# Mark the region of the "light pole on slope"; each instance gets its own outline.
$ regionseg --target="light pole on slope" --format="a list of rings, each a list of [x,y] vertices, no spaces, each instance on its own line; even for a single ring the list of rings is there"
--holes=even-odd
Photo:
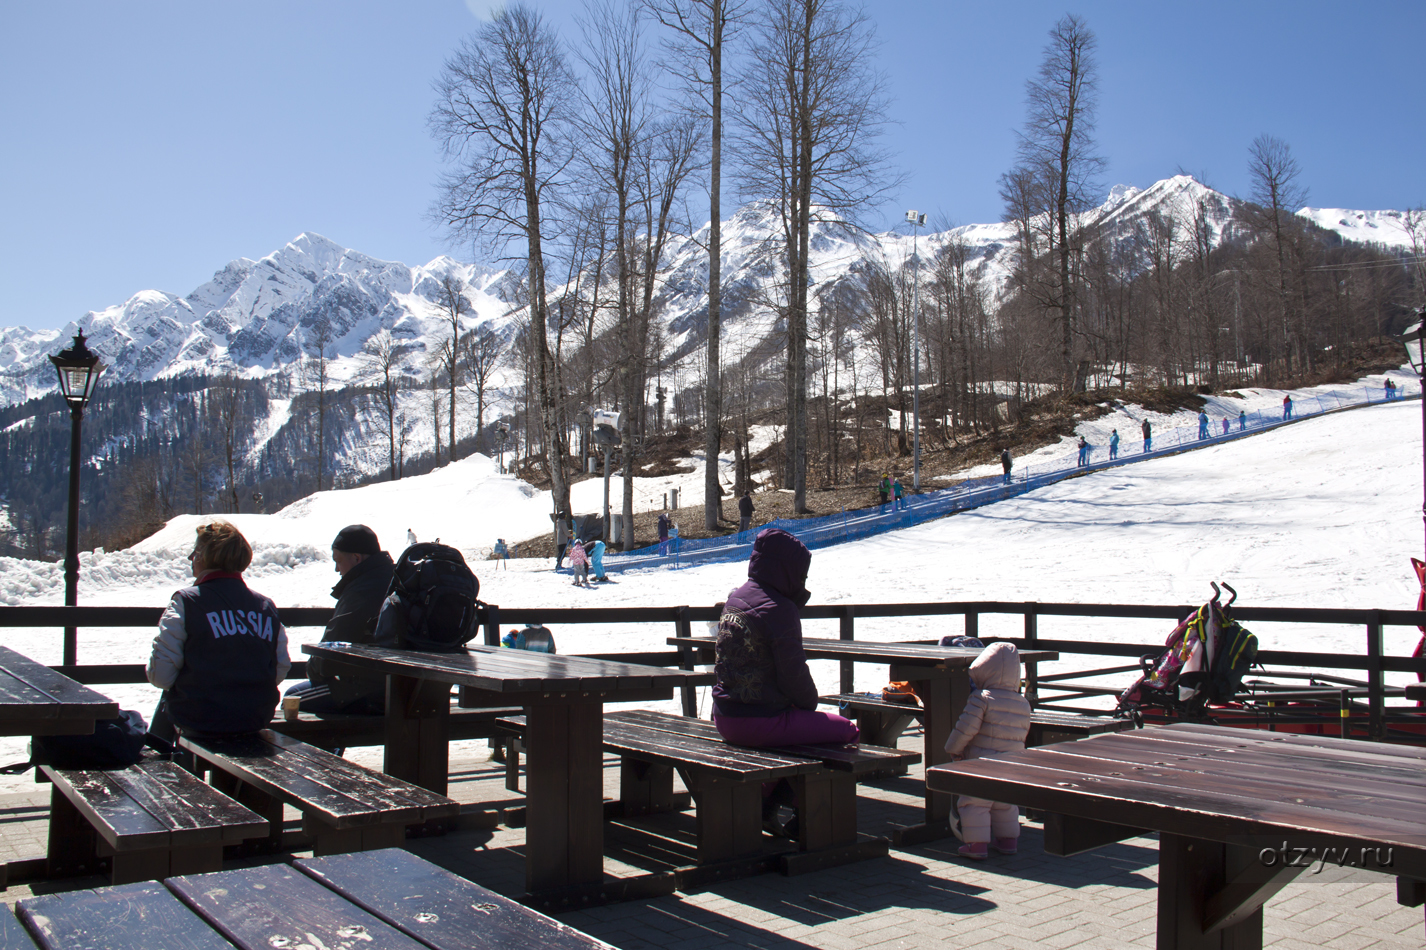
[[[919,254],[918,246],[919,227],[925,225],[926,214],[911,210],[906,213],[906,220],[913,224],[913,476],[913,491],[919,492],[920,450],[919,399],[920,392],[919,383]]]

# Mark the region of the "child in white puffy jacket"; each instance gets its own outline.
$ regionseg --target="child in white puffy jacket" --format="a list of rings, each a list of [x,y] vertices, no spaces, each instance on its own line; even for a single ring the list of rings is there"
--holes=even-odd
[[[971,759],[1006,752],[1023,750],[1030,723],[1031,707],[1020,691],[1020,661],[1017,648],[1013,644],[1000,642],[987,647],[969,668],[975,688],[945,747],[954,760]],[[991,841],[1001,854],[1016,854],[1019,832],[1019,813],[1015,806],[962,795],[958,797],[962,845],[958,852],[961,856],[978,860],[987,858]]]

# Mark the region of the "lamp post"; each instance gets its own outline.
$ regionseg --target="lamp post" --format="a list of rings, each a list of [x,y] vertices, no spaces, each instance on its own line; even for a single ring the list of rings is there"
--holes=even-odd
[[[501,474],[505,474],[505,469],[503,459],[503,455],[508,437],[510,432],[509,427],[506,423],[501,422],[497,426],[495,433],[499,456],[499,470]]]
[[[65,570],[65,606],[76,606],[79,571],[78,546],[78,522],[81,428],[83,411],[92,394],[104,367],[98,356],[89,350],[81,330],[76,334],[70,347],[50,357],[58,374],[60,392],[71,410],[71,440]],[[77,665],[77,627],[65,626],[62,664],[69,666]]]
[[[911,210],[906,213],[906,220],[913,224],[913,474],[913,491],[919,491],[920,450],[919,427],[919,252],[918,247],[919,227],[925,225],[926,214]]]
[[[1423,389],[1422,402],[1423,500],[1423,528],[1426,528],[1426,306],[1416,311],[1417,322],[1405,330],[1403,340],[1410,365],[1422,380]]]

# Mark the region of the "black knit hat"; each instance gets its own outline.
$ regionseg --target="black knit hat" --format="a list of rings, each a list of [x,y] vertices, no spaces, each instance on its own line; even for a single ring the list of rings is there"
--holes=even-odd
[[[337,535],[332,544],[333,550],[354,554],[373,555],[380,553],[381,548],[377,536],[373,530],[365,525],[355,524],[343,528]]]

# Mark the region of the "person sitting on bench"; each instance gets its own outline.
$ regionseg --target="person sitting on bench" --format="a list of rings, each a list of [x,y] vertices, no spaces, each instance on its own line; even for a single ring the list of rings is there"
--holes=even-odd
[[[165,691],[155,712],[150,731],[157,738],[173,743],[177,732],[204,737],[257,732],[269,724],[278,702],[278,688],[290,667],[286,633],[272,600],[248,588],[241,575],[252,561],[252,548],[235,526],[222,520],[199,525],[194,549],[188,556],[196,583],[175,593],[161,618],[146,672],[149,683]]]
[[[334,613],[323,634],[322,642],[373,643],[377,618],[390,586],[394,572],[394,564],[389,554],[381,549],[377,535],[366,525],[357,524],[344,527],[332,543],[332,559],[341,579],[330,592],[337,601]],[[299,697],[301,710],[316,713],[348,713],[380,715],[384,713],[385,677],[346,670],[328,670],[321,659],[315,657],[308,661],[308,679],[288,689],[286,695]]]
[[[818,693],[804,653],[799,611],[811,597],[805,586],[812,554],[794,535],[771,527],[760,532],[754,542],[748,568],[748,581],[730,593],[723,607],[715,646],[716,682],[713,691],[712,721],[723,739],[732,744],[766,747],[812,743],[852,743],[860,738],[857,724],[839,715],[818,710]],[[764,820],[772,821],[778,804],[790,804],[790,790],[784,782],[765,788]],[[790,836],[791,821],[780,832]]]

